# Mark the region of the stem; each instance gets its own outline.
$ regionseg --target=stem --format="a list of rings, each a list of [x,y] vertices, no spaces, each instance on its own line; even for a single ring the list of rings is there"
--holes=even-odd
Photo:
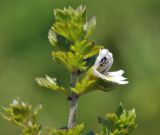
[[[68,128],[73,128],[75,126],[76,122],[76,118],[77,106],[77,102],[78,98],[76,94],[73,92],[72,93],[70,99],[70,106],[69,115],[68,124]],[[71,86],[74,87],[75,87],[77,79],[77,72],[75,72],[71,74]]]

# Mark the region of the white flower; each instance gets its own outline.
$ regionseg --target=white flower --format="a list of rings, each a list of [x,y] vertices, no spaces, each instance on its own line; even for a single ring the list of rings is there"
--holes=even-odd
[[[113,63],[113,57],[111,51],[110,53],[107,49],[103,49],[99,51],[99,56],[97,58],[93,67],[93,74],[98,77],[105,80],[110,81],[114,83],[121,84],[126,84],[129,82],[125,80],[128,78],[125,78],[121,75],[125,72],[122,70],[121,70],[113,72],[108,72],[111,67]]]
[[[31,121],[29,121],[28,124],[29,127],[32,127],[33,125]]]
[[[18,102],[15,98],[13,101],[13,105],[18,105]]]

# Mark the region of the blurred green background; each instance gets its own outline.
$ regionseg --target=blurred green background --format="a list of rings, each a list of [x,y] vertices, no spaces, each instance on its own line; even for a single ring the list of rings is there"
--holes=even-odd
[[[87,6],[87,16],[89,17],[96,16],[97,20],[96,30],[90,39],[98,43],[106,46],[114,55],[114,65],[112,70],[124,69],[126,72],[125,76],[127,77],[130,82],[128,85],[120,86],[114,91],[107,93],[99,91],[88,94],[80,98],[77,118],[79,123],[84,122],[86,126],[85,130],[93,129],[98,132],[97,116],[101,115],[105,115],[105,112],[114,111],[121,101],[127,108],[136,108],[138,128],[131,135],[158,135],[160,127],[160,96],[160,80],[159,76],[160,72],[160,19],[160,0],[0,0],[0,105],[3,106],[7,105],[11,102],[13,98],[20,97],[21,100],[35,105],[39,103],[43,103],[43,108],[39,119],[42,125],[54,126],[58,128],[66,125],[68,117],[68,110],[69,104],[63,96],[46,89],[39,87],[34,80],[37,76],[43,76],[46,74],[60,78],[60,82],[65,85],[69,78],[66,77],[68,74],[62,67],[54,63],[51,57],[52,46],[49,43],[47,37],[48,31],[54,20],[53,15],[53,8],[61,8],[70,6],[77,7],[82,4]],[[18,135],[20,130],[16,127],[0,117],[0,135]]]

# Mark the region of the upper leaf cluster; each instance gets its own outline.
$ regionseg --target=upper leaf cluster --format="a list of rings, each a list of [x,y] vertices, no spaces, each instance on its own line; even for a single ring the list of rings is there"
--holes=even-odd
[[[95,17],[94,16],[91,20],[87,21],[86,14],[86,8],[82,6],[81,6],[76,9],[71,8],[73,7],[65,8],[63,10],[59,9],[55,9],[54,11],[55,21],[49,33],[49,40],[50,40],[52,45],[57,45],[58,41],[58,36],[62,36],[63,37],[69,41],[74,44],[75,43],[78,41],[80,41],[88,38],[88,37],[93,31],[95,27],[96,23]]]
[[[55,9],[54,12],[55,21],[54,21],[53,25],[50,30],[49,33],[48,37],[50,42],[54,47],[54,51],[52,52],[52,56],[55,61],[63,65],[68,70],[70,74],[77,74],[78,77],[75,87],[71,87],[68,91],[68,89],[58,85],[55,80],[48,76],[45,77],[47,78],[37,78],[36,80],[40,86],[46,87],[61,93],[65,95],[66,96],[70,96],[70,91],[76,93],[78,96],[88,92],[101,89],[99,90],[109,91],[112,86],[113,88],[113,84],[105,82],[101,80],[94,76],[92,71],[92,67],[89,67],[89,63],[90,59],[93,59],[93,56],[97,55],[99,51],[104,46],[99,45],[88,40],[89,35],[91,35],[95,29],[96,21],[95,17],[94,17],[88,21],[88,20],[86,16],[86,8],[83,6],[81,6],[76,9],[70,8],[72,7],[64,8],[63,10],[59,9]]]

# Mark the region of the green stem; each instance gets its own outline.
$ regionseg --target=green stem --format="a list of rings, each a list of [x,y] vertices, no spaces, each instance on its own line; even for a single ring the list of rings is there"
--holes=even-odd
[[[76,94],[73,92],[72,93],[72,94],[70,98],[70,106],[69,115],[68,124],[68,128],[73,128],[75,126],[76,122],[76,118],[77,106],[77,102],[78,98]],[[73,73],[72,72],[71,79],[71,86],[74,87],[75,87],[77,79],[77,72]]]

